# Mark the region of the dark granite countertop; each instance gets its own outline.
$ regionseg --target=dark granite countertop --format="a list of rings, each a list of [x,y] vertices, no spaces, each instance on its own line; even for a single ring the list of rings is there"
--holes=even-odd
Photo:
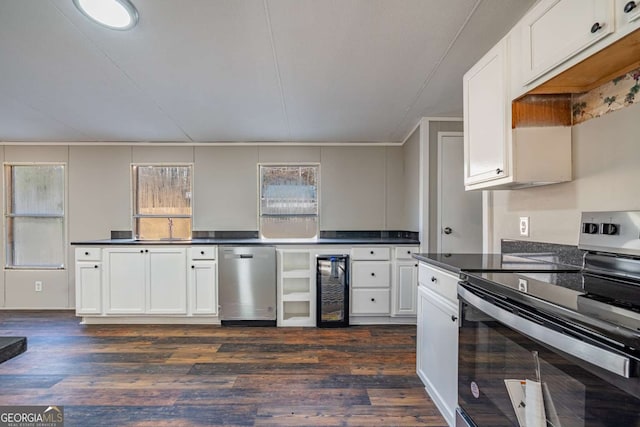
[[[305,246],[320,245],[419,245],[419,241],[411,239],[386,237],[372,238],[320,238],[313,240],[306,240],[288,239],[284,240],[274,239],[244,238],[235,239],[223,238],[209,238],[185,240],[147,240],[125,239],[108,239],[71,242],[71,245],[80,246],[101,246],[124,245],[167,245],[186,246],[209,245],[297,245]]]
[[[448,270],[458,275],[461,272],[498,271],[547,271],[551,270],[556,271],[579,271],[578,267],[561,264],[550,263],[545,259],[536,258],[534,254],[499,254],[491,253],[487,254],[479,253],[457,254],[427,253],[417,253],[412,256],[420,261]]]

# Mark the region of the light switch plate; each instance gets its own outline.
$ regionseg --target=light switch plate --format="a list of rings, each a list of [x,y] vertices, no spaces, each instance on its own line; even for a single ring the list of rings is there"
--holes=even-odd
[[[520,236],[528,237],[529,235],[529,217],[520,217],[519,220],[519,228]]]

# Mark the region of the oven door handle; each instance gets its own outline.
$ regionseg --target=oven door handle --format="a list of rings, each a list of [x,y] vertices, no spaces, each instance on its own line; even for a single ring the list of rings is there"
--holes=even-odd
[[[568,354],[618,375],[626,378],[630,378],[630,368],[631,362],[629,358],[612,352],[605,349],[582,341],[570,336],[545,327],[503,309],[483,299],[459,284],[457,294],[469,304],[507,326],[521,333],[538,340]]]

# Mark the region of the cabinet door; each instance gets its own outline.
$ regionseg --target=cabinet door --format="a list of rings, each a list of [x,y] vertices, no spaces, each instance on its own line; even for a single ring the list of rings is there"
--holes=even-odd
[[[456,307],[424,287],[420,286],[418,292],[417,357],[417,372],[430,396],[450,425],[455,425],[455,409],[457,405],[457,372],[458,350],[458,312]]]
[[[417,311],[417,285],[418,281],[417,277],[418,265],[415,261],[410,263],[397,263],[395,269],[394,281],[392,289],[392,316],[415,316]]]
[[[621,30],[625,32],[632,31],[640,26],[640,0],[616,0],[615,6],[616,10],[617,30]]]
[[[118,248],[116,249],[107,249],[105,257],[105,311],[109,314],[141,314],[145,312],[146,255],[143,248]]]
[[[524,68],[523,73],[526,85],[562,63],[613,32],[614,28],[613,3],[609,0],[547,0],[538,4],[534,10],[527,14],[523,21],[523,50]]]
[[[465,185],[489,181],[509,176],[510,170],[510,143],[511,117],[510,108],[506,108],[510,103],[507,96],[508,88],[507,39],[503,39],[466,73],[463,79],[464,144]]]
[[[218,305],[217,300],[217,263],[209,261],[195,261],[191,263],[190,272],[190,277],[189,284],[190,288],[189,303],[191,314],[203,314],[212,315],[217,314]]]
[[[147,299],[148,303],[147,310],[148,313],[167,314],[186,314],[187,310],[186,297],[187,293],[186,252],[185,248],[152,248],[148,250],[148,288]]]
[[[76,296],[76,314],[101,314],[102,310],[102,290],[101,286],[102,270],[100,262],[76,262],[76,269],[75,288]]]

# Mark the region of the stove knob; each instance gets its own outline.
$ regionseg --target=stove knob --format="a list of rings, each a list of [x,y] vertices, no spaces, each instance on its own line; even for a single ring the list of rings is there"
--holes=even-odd
[[[602,223],[601,226],[600,233],[606,235],[615,235],[619,234],[619,226],[618,224],[608,223]]]
[[[599,228],[597,223],[594,223],[586,222],[582,224],[582,232],[585,234],[598,234]]]

